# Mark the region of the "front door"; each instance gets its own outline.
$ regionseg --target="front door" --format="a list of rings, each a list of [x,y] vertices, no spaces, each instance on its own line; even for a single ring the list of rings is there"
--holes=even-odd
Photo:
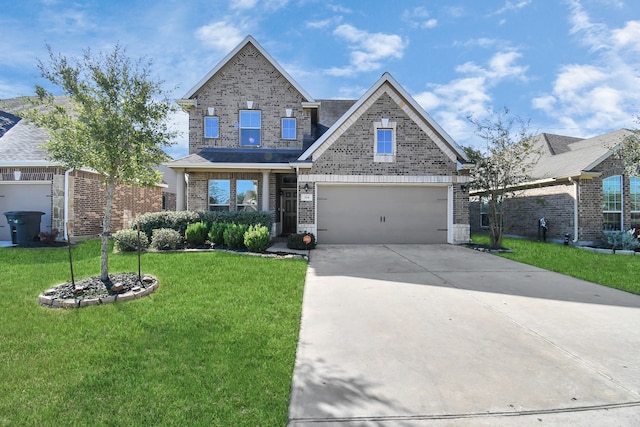
[[[282,233],[287,234],[296,233],[297,229],[297,192],[295,188],[282,188],[282,198],[283,196],[282,204],[284,208],[283,211],[283,224]]]

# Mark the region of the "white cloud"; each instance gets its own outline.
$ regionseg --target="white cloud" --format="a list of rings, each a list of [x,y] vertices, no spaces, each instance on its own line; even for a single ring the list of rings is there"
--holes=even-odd
[[[591,18],[579,0],[569,0],[569,19],[572,25],[570,32],[582,44],[592,52],[596,52],[595,59],[590,63],[582,63],[568,64],[561,67],[553,83],[551,91],[532,100],[532,106],[546,113],[561,126],[569,126],[576,135],[591,135],[612,129],[624,127],[633,127],[633,117],[637,112],[638,69],[640,68],[640,59],[637,54],[640,49],[640,21],[627,21],[623,27],[612,29],[603,24],[592,22]]]
[[[422,7],[416,7],[416,8],[404,10],[402,14],[402,19],[406,22],[411,26],[415,28],[429,29],[437,26],[438,22],[436,18],[430,18],[430,13],[426,8]]]
[[[206,45],[218,51],[224,51],[228,52],[234,49],[244,38],[244,32],[241,27],[223,20],[203,26],[197,29],[195,35],[201,41]]]
[[[628,49],[632,51],[640,51],[640,21],[628,21],[624,28],[612,30],[612,38],[617,49]]]
[[[341,16],[338,16],[330,18],[324,20],[316,21],[309,21],[304,25],[308,28],[315,29],[322,29],[330,27],[338,24],[342,21],[342,17]]]
[[[466,118],[472,116],[477,119],[481,119],[487,115],[492,103],[491,89],[498,85],[504,80],[516,78],[522,80],[526,80],[527,67],[515,64],[520,57],[520,53],[514,50],[496,52],[484,65],[479,65],[473,62],[468,62],[458,66],[455,71],[463,76],[445,84],[435,85],[430,85],[430,90],[414,95],[415,100],[436,119],[455,139],[464,140],[472,139],[474,132]]]
[[[504,6],[493,13],[495,15],[502,14],[511,11],[516,11],[525,7],[531,4],[532,0],[523,0],[516,2],[514,2],[507,0]]]
[[[229,3],[230,10],[231,9],[243,9],[241,10],[251,9],[255,8],[255,7],[258,2],[258,0],[235,0]]]
[[[346,76],[366,71],[376,70],[382,67],[382,62],[389,59],[401,59],[408,43],[403,40],[400,36],[392,34],[376,33],[372,33],[358,29],[348,24],[344,24],[337,27],[334,31],[334,35],[347,41],[352,51],[350,55],[350,62],[349,66],[343,67],[335,67],[326,71],[328,74],[336,76]]]

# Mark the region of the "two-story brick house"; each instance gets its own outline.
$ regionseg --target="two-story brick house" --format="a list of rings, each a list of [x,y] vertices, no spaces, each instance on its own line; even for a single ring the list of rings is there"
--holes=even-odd
[[[253,37],[248,36],[177,102],[189,113],[189,155],[168,164],[177,172],[179,184],[177,190],[178,210],[268,210],[274,212],[274,234],[313,232],[320,243],[461,243],[469,241],[468,195],[466,191],[468,159],[462,149],[417,103],[390,74],[386,73],[358,100],[315,100],[288,74]]]

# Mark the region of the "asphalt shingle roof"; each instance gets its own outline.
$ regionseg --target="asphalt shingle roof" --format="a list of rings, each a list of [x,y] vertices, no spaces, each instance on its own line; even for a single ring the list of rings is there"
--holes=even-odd
[[[611,149],[618,145],[627,137],[633,134],[631,130],[622,129],[587,139],[572,138],[555,135],[543,134],[536,136],[534,142],[542,153],[531,173],[534,179],[538,179],[578,177],[584,172],[590,171],[611,154]],[[548,147],[549,141],[553,141],[552,145],[554,154]]]

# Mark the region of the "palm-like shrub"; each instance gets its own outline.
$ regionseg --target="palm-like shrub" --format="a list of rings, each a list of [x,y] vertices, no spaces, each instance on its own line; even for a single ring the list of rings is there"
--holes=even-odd
[[[244,243],[248,250],[252,252],[262,252],[266,250],[269,246],[271,238],[270,234],[269,229],[265,226],[259,224],[250,226],[244,234]]]
[[[248,225],[229,224],[226,228],[223,234],[224,238],[224,242],[226,246],[230,249],[239,249],[244,247],[244,234],[248,229]]]
[[[185,233],[185,237],[188,243],[192,245],[203,245],[207,238],[208,232],[206,224],[203,221],[188,225]]]

